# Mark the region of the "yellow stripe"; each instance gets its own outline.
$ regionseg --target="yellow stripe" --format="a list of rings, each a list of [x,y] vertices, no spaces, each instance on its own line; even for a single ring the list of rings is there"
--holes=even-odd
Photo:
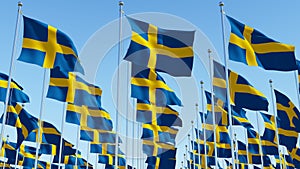
[[[131,78],[131,84],[138,86],[143,86],[150,87],[155,89],[158,88],[165,89],[165,90],[173,92],[173,90],[167,85],[162,81],[158,80],[151,80],[143,78]]]
[[[0,88],[7,88],[8,84],[8,81],[6,80],[0,80]],[[18,85],[17,85],[12,81],[11,80],[10,87],[11,89],[15,89],[22,90],[21,87],[20,89]]]
[[[213,77],[213,84],[214,86],[226,89],[226,80],[225,79]]]
[[[295,48],[294,46],[290,45],[277,42],[270,42],[268,43],[252,44],[252,48],[253,47],[255,52],[258,53],[262,54],[274,52],[294,52]]]

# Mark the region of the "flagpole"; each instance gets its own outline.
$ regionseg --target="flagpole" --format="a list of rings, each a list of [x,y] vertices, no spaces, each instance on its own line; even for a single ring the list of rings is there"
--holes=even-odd
[[[198,166],[200,166],[200,145],[198,141],[199,139],[200,141],[199,126],[199,115],[198,104],[197,103],[195,104],[196,110],[196,114],[197,126],[197,130],[195,130],[196,132],[196,138],[198,138],[198,140],[196,139],[197,146],[198,156]]]
[[[194,151],[194,144],[192,144],[191,140],[190,142],[192,148],[192,152],[191,150],[193,157],[192,156],[193,160],[193,165],[194,169],[195,169],[195,163],[196,163]],[[191,122],[192,126],[192,130],[193,128],[191,135],[192,138],[190,139],[193,140],[194,140],[194,133],[195,129],[194,122],[193,119]]]
[[[205,169],[207,169],[207,157],[206,142],[206,122],[204,121],[201,122],[205,125],[204,126],[202,129],[204,134],[203,133],[204,137],[204,155]],[[204,112],[205,112],[204,99],[204,82],[202,81],[200,82],[201,86],[201,94],[202,100],[201,98],[202,108],[202,112],[205,117]],[[200,139],[199,137],[199,141],[200,143]],[[204,117],[203,118],[204,120]]]
[[[64,102],[63,105],[64,103],[63,108],[63,113],[61,123],[61,134],[60,141],[59,145],[60,143],[59,152],[59,162],[58,160],[59,164],[58,165],[60,166],[62,156],[63,148],[64,148],[63,143],[63,137],[64,127],[66,115],[66,111],[67,107],[66,109],[68,103]]]
[[[246,153],[247,157],[246,155],[247,159],[247,163],[249,164],[249,153],[248,149],[249,145],[248,147],[248,142],[247,129],[245,128],[244,127],[245,131],[245,141],[246,145],[245,143],[246,147]]]
[[[119,89],[120,85],[120,69],[118,69],[117,76],[117,95],[116,112],[116,135],[115,158],[115,168],[117,169],[118,165],[118,148],[119,140],[118,136],[119,128],[119,97],[120,93]],[[122,55],[122,50],[121,45],[122,45],[121,41],[122,35],[122,23],[123,7],[124,3],[123,1],[119,1],[119,36],[118,51],[118,55],[117,64],[118,68],[120,66],[120,62]]]
[[[223,8],[224,7],[224,3],[221,1],[219,4],[220,8],[221,18],[222,29],[223,47],[223,51],[225,67],[226,84],[227,98],[227,103],[229,118],[229,123],[231,130],[230,129],[230,134],[231,138],[232,138],[233,138],[232,119],[231,107],[230,102],[231,102],[230,95],[230,90],[228,72],[228,58],[226,52],[225,37],[225,33],[224,16],[225,12]],[[231,147],[231,150],[233,162],[233,169],[235,169],[234,160],[234,150],[232,145]],[[233,140],[234,139],[231,139],[231,144],[233,145]]]
[[[77,166],[78,162],[78,157],[77,157],[79,149],[79,145],[80,135],[80,126],[78,126],[77,131],[77,135],[76,146],[75,161],[75,166]]]
[[[90,147],[90,142],[88,142],[87,153],[87,160],[86,159],[87,162],[86,169],[89,169],[89,164],[88,160],[89,161]]]
[[[258,113],[256,113],[256,117],[258,130],[259,144],[259,150],[261,151],[259,151],[261,159],[262,167],[263,169],[264,166],[263,157],[262,144],[259,132],[260,132],[260,124],[258,118]]]
[[[219,168],[217,164],[217,159],[218,155],[217,151],[216,132],[216,124],[215,115],[214,106],[215,108],[214,103],[214,99],[213,82],[213,69],[214,71],[213,62],[213,58],[211,56],[211,50],[208,50],[209,59],[210,63],[209,65],[211,81],[211,110],[213,118],[213,131],[214,141],[215,157],[215,161],[216,167],[217,169]]]
[[[188,161],[187,160],[186,154],[184,154],[184,163],[183,162],[184,167],[183,168],[186,166],[188,166],[184,164]]]
[[[129,83],[127,83],[127,88],[126,101],[126,125],[125,123],[126,127],[126,131],[125,136],[126,134],[125,145],[125,168],[127,168],[128,161],[127,160],[129,159],[127,158],[129,153],[128,154],[129,138],[129,121],[128,123],[129,111],[130,111],[128,102],[127,101],[128,99],[129,101]],[[129,82],[130,78],[130,72],[131,74],[130,68],[130,64],[128,61],[127,68],[127,79]]]
[[[96,159],[95,157],[96,162],[95,165],[95,169],[99,168],[98,167],[98,153],[96,153]]]
[[[3,116],[2,123],[1,134],[0,145],[2,149],[2,146],[3,142],[2,138],[5,133],[5,123],[7,116],[7,111],[9,99],[10,93],[10,87],[12,79],[12,73],[14,66],[15,56],[16,54],[17,38],[19,30],[19,22],[21,14],[21,9],[23,5],[21,1],[19,1],[18,4],[17,17],[15,29],[15,34],[13,42],[12,53],[10,63],[8,79],[7,86],[7,90],[5,99]]]
[[[134,168],[135,164],[135,155],[134,157],[135,149],[135,145],[134,147],[135,143],[134,145],[135,139],[135,123],[136,121],[135,110],[136,112],[135,108],[136,104],[135,99],[132,99],[132,108],[133,106],[132,112],[134,121],[133,119],[132,124],[132,137],[133,141],[132,148],[132,164]]]
[[[188,160],[188,156],[187,158],[188,154],[188,145],[185,145],[186,151],[186,157]],[[191,169],[191,163],[189,159],[188,161],[190,162],[187,164],[190,169]],[[188,133],[188,143],[190,139],[189,137],[190,137]]]
[[[38,157],[38,153],[40,148],[40,142],[42,142],[42,140],[40,140],[41,136],[41,130],[43,126],[42,121],[42,116],[44,112],[44,104],[46,96],[46,91],[47,85],[46,81],[48,70],[49,69],[44,69],[43,82],[42,93],[40,105],[40,109],[38,123],[39,128],[38,129],[38,137],[36,139],[37,142],[36,145],[35,164],[35,168],[37,168]]]
[[[272,83],[274,82],[270,79],[269,81],[271,94],[271,98],[272,102],[274,117],[276,132],[277,139],[278,149],[279,159],[280,165],[280,169],[282,169],[282,163],[280,157],[280,150],[279,135],[278,131],[277,116],[277,109],[275,105],[273,91],[274,91]]]
[[[294,72],[294,77],[296,86],[296,90],[298,102],[298,108],[300,108],[300,101],[299,86],[299,81],[298,74],[298,70],[297,70],[295,71]]]
[[[238,150],[238,144],[237,140],[236,133],[234,133],[234,138],[236,145],[235,144],[236,153],[237,167],[237,169],[239,169],[239,156],[238,152],[239,148]]]

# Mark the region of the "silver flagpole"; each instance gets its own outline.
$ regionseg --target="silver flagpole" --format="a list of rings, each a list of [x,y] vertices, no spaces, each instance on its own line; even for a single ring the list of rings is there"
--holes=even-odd
[[[183,168],[186,166],[188,165],[186,165],[187,159],[186,154],[184,154],[184,162],[183,163],[184,167]]]
[[[194,152],[194,144],[192,144],[192,140],[194,140],[194,132],[195,130],[194,121],[191,121],[192,126],[191,141],[190,142],[192,150],[191,148],[192,151],[190,152],[192,152],[193,164],[194,169],[195,169],[196,163],[195,157],[196,159]]]
[[[202,128],[204,137],[204,155],[205,169],[207,169],[207,157],[206,142],[206,122],[204,121],[201,122],[204,124],[204,127]],[[204,82],[202,81],[200,82],[201,86],[201,94],[202,100],[201,98],[202,106],[202,111],[203,115],[207,114],[205,112],[204,104],[205,106],[204,101]],[[204,116],[203,119],[205,118]],[[200,143],[200,138],[199,141]]]
[[[1,134],[0,145],[2,149],[2,147],[3,139],[2,141],[3,136],[5,133],[5,123],[7,116],[7,111],[10,94],[10,87],[12,79],[12,73],[14,66],[15,57],[16,53],[17,40],[19,29],[19,23],[20,17],[22,12],[21,9],[23,5],[22,2],[18,2],[17,19],[16,18],[15,34],[13,42],[12,53],[10,63],[8,79],[7,86],[7,90],[5,99],[3,116],[2,123]]]
[[[62,156],[63,148],[64,148],[63,143],[63,137],[64,127],[66,115],[67,104],[69,104],[65,102],[63,106],[63,113],[61,121],[61,131],[60,144],[59,142],[60,146],[59,153],[59,158],[58,165],[60,166]]]
[[[192,159],[193,162],[194,164],[193,157],[192,158],[190,152],[191,152],[191,145],[190,146],[191,138],[190,138],[191,137],[190,134],[188,134],[188,154],[189,154],[190,159]],[[189,163],[190,165],[189,166],[190,166],[190,168],[192,168],[192,163],[191,162]],[[189,160],[190,161],[190,160]]]
[[[43,126],[42,120],[42,116],[44,112],[44,104],[46,95],[46,91],[47,85],[46,80],[48,72],[46,72],[50,69],[44,69],[43,82],[42,93],[40,106],[40,110],[38,122],[38,127],[39,125],[38,131],[38,135],[36,139],[37,142],[36,145],[35,164],[35,168],[37,168],[38,158],[38,154],[40,147],[40,142],[42,142],[42,140],[40,140],[41,136],[41,130]]]
[[[262,144],[259,132],[260,132],[260,124],[258,120],[258,115],[256,112],[256,117],[258,130],[259,142],[259,151],[261,159],[262,168],[264,168],[263,156],[262,145]]]
[[[128,103],[130,103],[127,100],[130,100],[129,91],[129,84],[128,82],[127,84],[127,88],[126,101],[126,130],[125,137],[126,135],[125,144],[125,168],[127,168],[128,161],[128,157],[129,151],[128,153],[129,141],[129,118],[128,120],[130,108]],[[130,67],[130,63],[128,63],[127,66],[127,81],[129,82],[130,80],[130,73],[131,75]]]
[[[298,102],[298,108],[300,108],[300,101],[299,86],[299,81],[298,74],[298,70],[296,70],[295,72],[294,70],[294,75],[296,87],[296,90]]]
[[[239,148],[238,150],[238,145],[237,140],[236,133],[234,133],[234,138],[236,145],[235,144],[236,153],[237,167],[237,169],[239,169],[239,157],[238,159],[239,155],[238,152]]]
[[[224,7],[224,3],[222,2],[219,3],[221,15],[222,30],[223,46],[223,51],[225,66],[226,85],[227,97],[227,103],[229,118],[229,124],[231,129],[230,130],[230,134],[231,138],[232,138],[233,138],[233,132],[232,121],[232,117],[230,99],[230,90],[228,72],[228,58],[226,53],[225,36],[225,32],[224,17],[225,13],[223,7]],[[233,164],[233,169],[235,169],[234,160],[234,150],[232,145],[231,147],[231,149]],[[233,145],[233,140],[234,139],[231,139],[231,144]]]
[[[88,160],[89,161],[90,147],[90,142],[88,142],[87,153],[87,160],[86,159],[87,162],[86,169],[89,169],[89,164]]]
[[[75,166],[79,165],[78,164],[78,159],[77,154],[78,156],[79,147],[80,133],[80,128],[82,127],[78,126],[77,131],[77,135],[76,146],[75,161]]]
[[[245,139],[246,151],[247,157],[246,155],[247,158],[247,162],[249,166],[249,157],[248,146],[248,142],[247,129],[245,128],[244,127],[245,131]]]
[[[118,134],[119,130],[119,106],[120,88],[120,69],[118,69],[117,76],[117,95],[116,112],[116,131],[115,154],[115,169],[117,169],[118,165],[118,150],[119,138]],[[122,35],[122,25],[123,7],[124,3],[123,1],[119,1],[119,38],[118,49],[118,53],[117,66],[120,66],[120,62],[122,55],[121,41]]]
[[[280,150],[279,135],[278,131],[277,116],[277,109],[275,105],[273,91],[274,91],[272,83],[274,82],[270,79],[269,81],[270,85],[271,96],[273,109],[274,117],[276,132],[277,139],[278,149],[279,159],[280,165],[280,169],[282,169],[282,164],[280,156]]]
[[[215,167],[218,169],[217,161],[218,155],[217,150],[216,133],[216,124],[215,115],[214,106],[215,108],[214,104],[214,100],[213,83],[213,69],[214,71],[213,62],[213,58],[211,56],[211,50],[208,50],[210,64],[209,65],[211,81],[211,110],[213,118],[213,132],[214,130],[213,134],[214,138],[215,160]]]
[[[96,155],[95,162],[96,160],[95,165],[95,169],[99,168],[98,167],[98,153],[96,153]]]
[[[136,118],[135,114],[136,108],[135,109],[136,105],[135,103],[136,103],[135,99],[132,99],[132,105],[133,109],[132,112],[134,121],[133,119],[132,124],[132,137],[133,141],[132,146],[132,164],[134,168],[135,164],[135,155],[134,157],[135,151],[135,145],[134,147],[135,143],[134,144],[135,140],[135,126]]]
[[[189,161],[188,165],[190,169],[191,169],[192,165],[191,164],[191,160],[190,159],[191,159],[190,155],[188,155],[189,153],[190,148],[190,144],[188,143],[188,145],[185,145],[186,149],[186,156],[188,160],[188,156],[190,157],[189,160],[187,161]],[[190,134],[188,134],[188,142],[191,142],[190,141]],[[189,150],[188,151],[188,149],[189,149]]]
[[[197,126],[197,130],[195,130],[196,132],[196,138],[199,138],[197,139],[199,140],[196,139],[197,147],[198,155],[197,153],[198,157],[198,165],[199,167],[201,163],[200,162],[200,145],[198,141],[199,141],[200,141],[200,137],[199,130],[200,126],[199,128],[199,117],[200,119],[199,115],[198,104],[197,103],[195,104],[196,108],[196,114]]]

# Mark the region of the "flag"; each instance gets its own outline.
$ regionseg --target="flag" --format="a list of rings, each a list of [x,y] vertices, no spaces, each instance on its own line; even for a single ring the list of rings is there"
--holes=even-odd
[[[115,143],[103,143],[99,144],[101,143],[94,144],[96,143],[91,143],[90,146],[90,152],[93,153],[108,154],[114,154],[115,152]]]
[[[289,153],[292,159],[293,159],[293,163],[295,166],[295,168],[300,168],[300,151],[299,147],[296,147],[292,149]]]
[[[93,108],[85,106],[79,106],[69,103],[68,103],[67,107],[66,118],[66,122],[79,125],[85,127],[87,127],[93,129],[104,130],[108,130],[108,131],[112,130],[113,126],[111,118],[108,112],[107,112],[102,108]]]
[[[47,144],[43,143],[41,144],[40,145],[39,152],[42,154],[46,154],[54,156],[54,154],[55,156],[57,151],[56,149],[56,145],[51,144]]]
[[[162,153],[157,156],[155,156],[147,157],[146,162],[148,165],[147,169],[160,169],[171,168],[175,168],[176,162],[176,153],[177,149],[172,149],[174,150],[169,150]]]
[[[235,105],[237,107],[242,108],[246,108],[252,110],[263,110],[268,111],[268,104],[269,104],[265,95],[261,92],[255,88],[243,77],[235,72],[228,70],[229,77],[230,94],[231,104]],[[218,72],[222,72],[224,69],[225,71],[224,66],[219,63],[215,61],[214,62],[214,69],[219,70],[216,74],[215,73],[213,79],[214,89],[216,96],[225,102],[228,99],[224,99],[226,98],[226,78],[224,72],[223,74],[219,73]],[[251,100],[251,102],[248,101]]]
[[[221,126],[228,126],[229,122],[228,117],[227,110],[224,109],[224,104],[221,100],[216,97],[214,97],[214,111],[215,121],[216,125]],[[207,102],[207,115],[205,123],[209,124],[213,124],[213,117],[212,106],[212,102],[211,93],[207,91],[205,91],[205,94]]]
[[[98,163],[100,163],[113,166],[114,164],[115,166],[115,154],[99,154],[98,157]],[[118,167],[123,166],[125,166],[126,161],[125,158],[123,154],[118,154],[118,164],[117,162]]]
[[[51,69],[50,74],[50,79],[47,97],[50,98],[60,101],[65,102],[72,103],[79,106],[84,105],[97,108],[97,107],[101,107],[101,99],[102,91],[99,87],[89,83],[74,73],[70,72],[69,73],[60,71],[58,68],[54,68],[56,69]]]
[[[230,138],[227,126],[216,126],[214,131],[214,126],[211,124],[206,124],[205,127],[206,137],[208,142],[209,141],[214,142],[214,132],[216,135],[216,142],[219,143],[231,144]]]
[[[52,164],[49,162],[42,161],[38,160],[38,169],[59,169],[58,165]]]
[[[257,30],[246,25],[236,20],[231,17],[227,16],[231,26],[231,31],[228,49],[229,53],[229,59],[237,62],[241,62],[247,65],[252,66],[258,66],[268,70],[289,71],[297,69],[295,56],[294,52],[296,48],[294,46],[278,42],[268,37],[262,33]]]
[[[179,113],[173,109],[169,106],[168,105],[160,107],[150,103],[149,101],[141,100],[137,99],[137,103],[136,110],[137,108],[136,115],[136,121],[143,123],[150,124],[158,125],[159,126],[177,126],[181,127],[182,125],[182,121],[180,117],[179,118]]]
[[[21,102],[22,103],[27,103],[30,101],[28,96],[23,92],[23,88],[16,82],[12,79],[11,78],[10,88],[9,103]],[[6,94],[8,85],[8,81],[9,77],[5,74],[4,73],[0,73],[0,101],[5,102],[6,100]]]
[[[38,124],[37,119],[26,111],[22,106],[17,103],[12,103],[14,104],[8,105],[7,112],[6,124],[16,127],[17,133],[17,143],[16,148],[18,148],[24,140],[28,137],[29,133],[34,130],[38,128]],[[3,118],[3,114],[1,117],[1,122]]]
[[[81,126],[80,129],[80,140],[83,140],[92,142],[96,144],[103,143],[114,143],[116,139],[116,135],[115,132],[111,131],[104,130],[92,129],[88,127]]]
[[[251,129],[248,129],[247,131],[248,145],[248,149],[249,153],[256,154],[260,154],[260,150],[258,149],[260,149],[259,134],[255,131]]]
[[[280,145],[284,145],[287,149],[288,151],[292,151],[296,146],[298,138],[298,132],[291,130],[287,130],[282,128],[280,122],[282,120],[277,120],[279,121],[278,126],[279,143]]]
[[[6,163],[9,164],[15,164],[16,160],[16,158],[17,152],[18,154],[18,160],[16,161],[20,161],[23,160],[23,156],[22,155],[18,153],[17,149],[16,148],[16,143],[10,142],[7,140],[3,140],[2,146],[1,148],[1,152],[0,156],[2,157],[6,157],[7,159]],[[3,161],[2,160],[1,158],[1,161],[2,162],[5,162]]]
[[[155,71],[151,69],[145,69],[141,71],[135,70],[139,68],[137,66],[133,66],[132,70],[131,85],[131,97],[136,98],[140,100],[146,100],[150,102],[151,104],[164,107],[167,105],[177,105],[181,106],[182,104],[180,100],[176,95],[172,89],[167,85],[162,77]]]
[[[172,30],[162,29],[149,23],[147,23],[128,17],[127,17],[132,29],[132,35],[130,45],[128,49],[124,59],[133,63],[141,66],[146,67],[167,73],[173,76],[191,76],[191,70],[192,72],[194,54],[193,49],[193,44],[195,31],[190,31]]]
[[[174,145],[166,143],[155,142],[148,140],[142,140],[143,142],[143,146],[142,144],[143,150],[143,151],[148,157],[151,156],[157,156],[169,150],[175,150],[175,149]]]
[[[300,112],[287,96],[286,96],[282,93],[276,90],[274,90],[276,99],[277,111],[277,115],[280,120],[280,127],[289,130],[293,130],[299,132],[300,132]]]
[[[263,136],[261,138],[261,143],[263,154],[276,155],[278,155],[278,151],[277,140],[275,124],[275,120],[274,116],[267,114],[261,112],[260,114],[261,114],[264,121],[264,124],[265,128]]]
[[[140,137],[144,140],[148,140],[150,141],[157,142],[170,143],[175,145],[175,139],[177,132],[178,134],[178,129],[176,129],[172,127],[162,126],[147,124],[143,124],[142,127],[142,137]]]
[[[84,72],[79,60],[76,48],[72,41],[66,34],[54,27],[46,24],[34,19],[24,16],[23,15],[24,26],[23,41],[22,50],[20,56],[18,60],[29,63],[33,64],[38,65],[44,68],[51,68],[59,67],[61,71],[67,72],[71,72],[75,71],[83,74]]]
[[[237,143],[238,152],[237,150],[238,158],[238,163],[242,163],[246,164],[248,163],[247,156],[247,149],[246,145],[242,142],[238,140]]]
[[[248,119],[246,115],[246,111],[241,108],[239,108],[235,106],[231,106],[232,116],[232,124],[235,125],[241,125],[247,129],[251,129],[251,128],[253,129],[254,128],[251,123]]]

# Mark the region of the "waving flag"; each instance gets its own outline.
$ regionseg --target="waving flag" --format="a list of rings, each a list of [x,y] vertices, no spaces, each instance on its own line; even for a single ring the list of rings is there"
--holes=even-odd
[[[195,31],[190,31],[168,30],[159,28],[151,24],[147,23],[128,17],[127,17],[132,29],[132,35],[131,42],[124,59],[138,65],[159,71],[165,72],[173,76],[191,76],[191,73],[193,65],[193,59],[194,55],[193,48],[194,35]]]
[[[179,118],[179,113],[171,108],[170,106],[157,106],[150,103],[149,101],[141,100],[138,99],[137,102],[136,120],[139,122],[143,123],[156,125],[161,126],[177,126],[181,127],[182,125],[182,121],[180,117]]]
[[[258,31],[246,25],[239,22],[231,17],[227,16],[231,26],[231,31],[228,50],[229,52],[229,59],[234,61],[241,62],[247,65],[252,66],[258,66],[263,68],[267,70],[271,70],[286,71],[297,70],[296,61],[294,52],[296,51],[294,46],[278,42],[270,38]]]
[[[137,66],[133,66],[132,74],[133,76],[131,79],[131,97],[136,98],[140,100],[146,100],[150,102],[152,104],[160,106],[173,105],[177,105],[181,106],[182,105],[180,100],[176,95],[172,89],[168,86],[160,75],[155,71],[151,69],[145,69],[141,71],[134,70],[138,67]]]
[[[79,106],[84,105],[97,108],[97,107],[101,107],[101,100],[102,90],[97,86],[90,84],[80,77],[75,74],[76,73],[67,72],[63,72],[61,71],[57,68],[53,69],[51,69],[50,76],[50,82],[47,97],[50,98],[60,101],[65,102],[72,103]]]
[[[23,88],[19,85],[18,84],[18,83],[13,80],[11,80],[10,88],[9,103],[21,102],[22,103],[28,103],[29,101],[29,97],[23,92]],[[5,102],[7,89],[8,85],[8,78],[9,78],[6,74],[0,73],[0,101]]]
[[[51,68],[59,67],[61,71],[67,72],[71,72],[75,71],[83,74],[84,70],[80,64],[78,56],[77,51],[71,39],[67,35],[56,28],[52,26],[46,24],[34,19],[24,16],[23,17],[24,23],[24,27],[23,42],[21,54],[18,60],[29,63],[41,66],[44,68]]]
[[[177,132],[178,134],[178,129],[172,128],[174,127],[160,126],[148,124],[143,124],[142,126],[143,130],[141,139],[142,138],[144,140],[150,140],[155,142],[159,142],[170,143],[175,144],[175,139]]]

